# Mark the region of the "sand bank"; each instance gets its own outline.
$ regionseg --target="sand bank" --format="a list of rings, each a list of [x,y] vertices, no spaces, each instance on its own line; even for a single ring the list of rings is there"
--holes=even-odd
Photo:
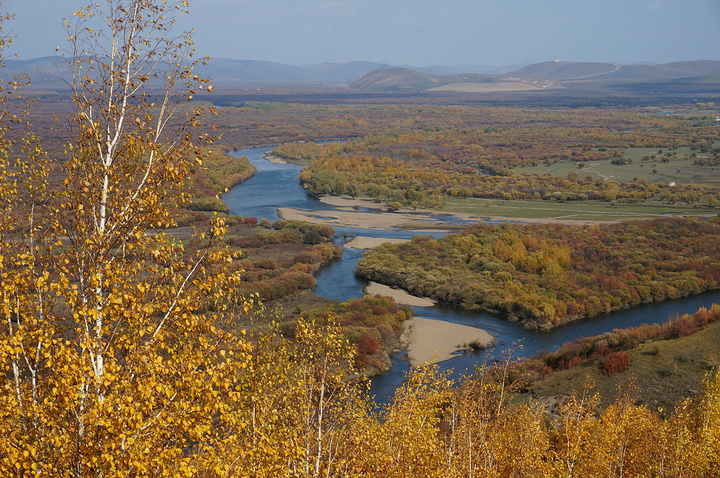
[[[277,211],[279,217],[288,220],[300,220],[334,226],[355,227],[353,228],[387,230],[401,227],[419,232],[432,231],[437,233],[440,229],[427,226],[432,225],[442,225],[443,223],[426,214],[420,214],[396,212],[361,212],[343,209],[335,210],[318,210],[310,211],[293,208],[279,207]]]
[[[380,210],[388,210],[387,206],[370,198],[354,198],[334,196],[324,196],[319,199],[319,201],[325,204],[339,207],[356,209],[361,208]]]
[[[468,351],[470,342],[476,341],[484,347],[492,346],[495,341],[494,337],[484,330],[473,327],[436,320],[414,317],[406,322],[401,340],[407,351],[407,355],[410,365],[414,367],[431,361],[438,362],[448,360]]]
[[[388,242],[394,244],[398,244],[406,242],[409,242],[409,239],[387,238],[373,237],[362,236],[358,236],[353,239],[345,243],[345,247],[357,249],[370,249],[378,246],[384,243]]]
[[[275,155],[267,153],[265,153],[263,157],[268,161],[273,163],[280,164],[287,164],[287,161]]]
[[[388,286],[371,281],[369,285],[364,290],[365,295],[379,295],[392,297],[397,304],[422,307],[430,307],[437,303],[433,300],[428,298],[415,296],[401,289],[392,288]]]

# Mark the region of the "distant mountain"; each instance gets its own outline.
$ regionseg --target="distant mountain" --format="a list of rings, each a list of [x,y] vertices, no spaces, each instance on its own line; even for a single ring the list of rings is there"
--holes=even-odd
[[[370,71],[388,66],[378,63],[357,61],[345,63],[330,63],[300,66],[293,66],[269,61],[241,60],[211,58],[208,65],[198,67],[197,72],[202,76],[211,78],[212,82],[217,85],[228,84],[236,85],[247,84],[308,84],[341,85],[346,86]],[[30,60],[5,60],[4,74],[17,74],[21,72],[28,74],[36,87],[58,89],[67,87],[61,78],[68,76],[64,57],[44,57]]]
[[[612,79],[642,79],[646,80],[661,79],[673,79],[709,75],[720,74],[720,61],[698,60],[659,64],[616,65],[608,63],[566,62],[557,61],[534,64],[506,73],[506,77],[552,81],[557,80]]]
[[[274,62],[249,60],[242,60],[220,59],[211,58],[208,65],[200,67],[198,73],[202,76],[210,78],[214,84],[240,84],[244,83],[255,84],[278,83],[304,83],[313,82],[310,74],[302,68]]]
[[[470,65],[415,68],[397,67],[378,63],[359,61],[344,63],[327,63],[297,66],[265,61],[220,59],[212,58],[207,66],[198,67],[198,74],[209,77],[215,86],[258,85],[311,85],[348,86],[355,91],[402,92],[440,91],[445,92],[485,92],[545,90],[557,87],[580,89],[592,88],[599,91],[660,91],[691,94],[698,92],[720,92],[720,61],[707,60],[654,64],[615,65],[610,63],[553,61],[524,66],[502,74],[488,74],[489,67],[479,67]],[[59,57],[44,57],[30,60],[5,60],[4,78],[23,72],[31,77],[34,87],[43,90],[66,91],[68,75],[65,58]]]
[[[58,90],[67,88],[67,81],[70,77],[65,58],[59,56],[57,57],[44,57],[27,60],[17,60],[11,59],[3,60],[4,66],[2,73],[4,76],[25,74],[29,76],[33,85]]]
[[[201,74],[210,78],[214,84],[314,84],[347,85],[369,71],[388,66],[376,63],[359,61],[344,63],[328,63],[299,66],[292,66],[273,62],[211,58],[208,65],[200,69]]]

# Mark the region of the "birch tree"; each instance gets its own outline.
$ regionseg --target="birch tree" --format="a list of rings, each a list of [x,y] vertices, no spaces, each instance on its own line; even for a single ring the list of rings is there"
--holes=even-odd
[[[67,59],[74,110],[70,118],[65,160],[49,162],[31,134],[20,143],[4,144],[0,161],[3,217],[0,223],[1,308],[0,353],[0,448],[7,455],[0,463],[2,476],[23,475],[32,472],[49,476],[190,476],[198,467],[213,469],[214,452],[225,439],[214,425],[226,412],[220,398],[232,385],[249,349],[234,320],[237,312],[247,311],[250,303],[234,301],[233,291],[239,277],[227,269],[234,256],[218,242],[227,230],[219,219],[192,240],[192,251],[163,232],[173,223],[168,208],[187,199],[188,176],[202,161],[201,148],[211,141],[199,127],[204,113],[187,104],[197,90],[211,87],[195,74],[191,35],[172,33],[176,16],[186,12],[187,2],[177,4],[163,0],[108,0],[77,11],[63,23],[68,33]],[[64,179],[58,188],[47,187],[51,168]]]

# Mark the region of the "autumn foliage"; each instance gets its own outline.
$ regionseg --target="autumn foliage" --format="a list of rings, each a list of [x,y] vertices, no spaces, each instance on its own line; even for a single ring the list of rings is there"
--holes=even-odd
[[[275,273],[279,261],[270,257],[252,259],[230,250],[221,240],[230,230],[218,215],[184,243],[166,233],[173,224],[168,207],[189,200],[183,185],[203,159],[203,146],[211,139],[194,129],[204,114],[192,109],[174,134],[164,129],[170,118],[206,82],[191,73],[191,37],[168,35],[176,14],[183,12],[187,2],[109,0],[78,11],[67,25],[73,53],[70,63],[75,110],[67,140],[68,160],[58,165],[49,160],[30,129],[18,144],[5,137],[11,126],[23,125],[22,112],[12,124],[0,122],[0,428],[0,476],[146,477],[155,476],[220,477],[377,477],[716,476],[720,465],[720,374],[708,375],[695,398],[679,403],[668,420],[624,394],[606,410],[598,409],[598,398],[591,387],[565,398],[553,418],[537,403],[512,401],[517,387],[509,360],[477,371],[461,383],[454,383],[434,366],[423,366],[411,372],[387,405],[377,408],[355,370],[356,353],[375,354],[382,325],[394,331],[407,312],[383,297],[352,301],[297,321],[291,337],[255,303],[256,294],[243,295],[241,261],[252,261],[250,274]],[[307,257],[328,258],[335,249],[323,240],[330,231],[301,224],[283,224],[265,237],[267,247],[292,236],[313,247],[291,265],[290,271],[262,278],[270,283],[282,274],[303,280],[314,263]],[[557,274],[569,255],[566,247],[550,243],[536,246],[551,258],[539,267]],[[48,177],[52,167],[65,179],[61,189],[49,188]],[[165,82],[165,97],[147,89],[150,79]],[[497,255],[512,257],[507,245],[497,244]],[[678,322],[677,334],[685,334],[692,323]],[[682,231],[704,232],[689,222]],[[661,259],[652,259],[653,268],[662,269]],[[690,322],[710,320],[705,313]],[[357,333],[348,339],[341,327]],[[95,20],[106,30],[97,33]]]
[[[706,146],[718,140],[718,129],[697,125],[688,119],[664,118],[649,114],[593,109],[564,110],[551,112],[531,109],[484,107],[421,107],[415,117],[405,118],[411,108],[387,108],[372,119],[377,122],[387,121],[388,129],[380,133],[373,131],[342,143],[288,143],[275,148],[274,153],[286,158],[312,162],[299,176],[309,194],[367,196],[385,204],[412,207],[441,207],[446,198],[480,198],[505,200],[536,199],[559,202],[593,200],[605,202],[637,203],[649,200],[706,204],[716,188],[682,184],[672,188],[665,184],[653,184],[645,180],[621,183],[572,172],[566,178],[545,174],[516,174],[515,168],[568,163],[582,167],[587,163],[599,161],[626,164],[633,160],[623,157],[622,150],[628,148],[677,148],[704,149],[703,164],[707,164],[707,156],[718,157],[720,149]],[[396,121],[383,118],[382,114],[399,116]],[[621,123],[629,130],[615,130]]]
[[[600,315],[626,306],[687,296],[720,287],[720,243],[716,239],[720,233],[720,222],[716,217],[707,220],[673,218],[594,226],[478,224],[439,239],[417,236],[411,242],[403,244],[385,244],[364,254],[355,273],[370,280],[401,287],[417,295],[433,297],[465,308],[490,310],[519,318],[529,326],[548,329],[569,321]]]
[[[624,352],[613,352],[604,359],[602,369],[603,373],[609,376],[621,373],[628,369],[630,362],[630,357],[628,353]]]
[[[402,307],[396,304],[392,298],[379,296],[366,296],[362,298],[355,299],[302,314],[306,320],[312,320],[318,323],[325,323],[329,320],[335,321],[341,328],[349,343],[355,350],[355,366],[359,372],[369,375],[389,370],[392,364],[392,356],[395,350],[399,345],[399,338],[403,329],[403,323],[413,315],[413,310],[408,307]]]

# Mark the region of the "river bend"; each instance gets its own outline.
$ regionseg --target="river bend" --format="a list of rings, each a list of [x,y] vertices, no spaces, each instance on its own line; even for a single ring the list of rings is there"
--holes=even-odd
[[[662,323],[675,314],[693,313],[701,306],[709,307],[714,303],[720,303],[720,290],[696,296],[658,303],[646,304],[615,312],[596,318],[576,322],[545,332],[534,332],[526,330],[519,324],[489,313],[462,310],[442,305],[431,307],[415,308],[418,316],[482,328],[497,338],[497,346],[487,350],[463,355],[440,364],[440,370],[451,370],[454,376],[471,372],[475,365],[494,359],[507,352],[522,357],[530,357],[544,350],[554,351],[564,343],[579,337],[598,335],[608,331],[640,325],[644,323]],[[308,196],[300,185],[297,178],[302,167],[294,164],[275,164],[264,159],[264,154],[272,148],[263,147],[240,150],[231,154],[246,157],[258,168],[254,177],[234,187],[223,197],[233,214],[278,220],[277,207],[287,207],[308,210],[333,210],[332,206],[326,205]],[[343,257],[322,268],[316,276],[317,283],[314,291],[319,295],[342,301],[363,295],[362,290],[368,283],[355,277],[354,270],[363,251],[343,247]],[[372,390],[378,402],[385,402],[410,369],[406,361],[396,359],[390,372],[372,378]],[[417,233],[400,230],[370,230],[336,227],[339,234],[395,238],[410,238]],[[436,237],[443,235],[435,232]]]

